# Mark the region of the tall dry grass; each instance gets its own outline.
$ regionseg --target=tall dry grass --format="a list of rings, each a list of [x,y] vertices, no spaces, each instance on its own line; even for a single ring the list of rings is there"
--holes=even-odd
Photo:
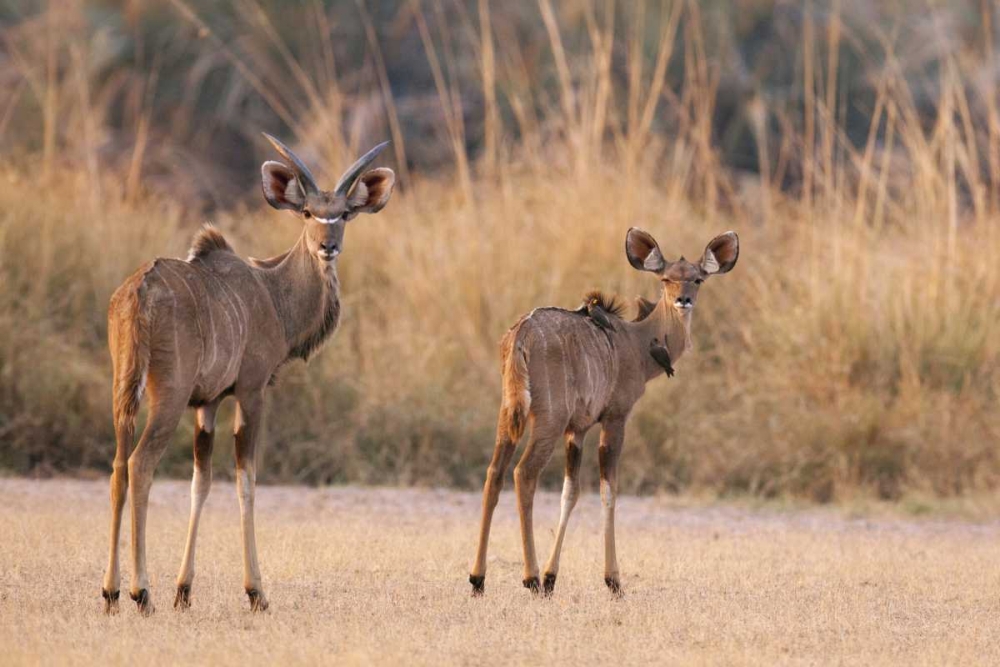
[[[499,385],[496,341],[518,315],[538,305],[574,306],[589,287],[654,297],[656,282],[627,267],[621,237],[632,224],[652,231],[670,255],[697,256],[710,237],[730,227],[742,236],[743,253],[736,272],[708,282],[695,315],[694,348],[673,379],[652,382],[630,425],[622,482],[628,490],[795,495],[825,501],[861,493],[893,499],[911,490],[947,496],[997,487],[1000,283],[997,186],[1000,179],[1000,125],[993,86],[982,82],[983,64],[994,56],[988,10],[982,34],[940,57],[916,80],[891,35],[852,24],[836,2],[825,12],[805,13],[796,53],[798,103],[786,106],[762,78],[738,105],[754,140],[756,172],[740,171],[727,162],[717,122],[722,70],[711,30],[711,3],[557,3],[540,0],[534,10],[544,35],[547,67],[539,69],[489,3],[413,2],[404,18],[424,57],[440,117],[435,130],[452,158],[450,169],[407,170],[409,139],[371,8],[360,2],[357,15],[367,46],[366,72],[391,135],[404,184],[383,214],[352,224],[340,264],[345,302],[344,324],[331,344],[309,367],[289,366],[272,395],[262,478],[293,481],[475,485],[491,451]],[[106,298],[131,269],[154,255],[181,255],[200,219],[179,196],[161,196],[142,184],[158,108],[155,93],[137,94],[130,157],[123,172],[102,167],[97,138],[108,119],[88,105],[87,53],[70,42],[45,64],[24,59],[25,78],[40,106],[41,154],[26,151],[5,165],[0,192],[0,465],[13,471],[105,467],[111,452],[109,363],[104,347]],[[345,118],[358,90],[334,53],[320,5],[305,46],[283,40],[277,14],[246,0],[234,4],[252,30],[231,41],[199,7],[171,2],[178,31],[191,29],[240,85],[233,88],[283,120],[328,177],[360,147]],[[254,195],[250,204],[220,208],[212,217],[244,255],[276,254],[291,244],[299,230],[292,219],[261,208]],[[183,424],[164,463],[170,474],[186,474],[191,425]],[[872,84],[865,94],[841,85],[841,63],[866,59]],[[57,146],[83,158],[72,169],[59,162]],[[137,90],[155,91],[155,81],[139,77]],[[469,97],[485,101],[476,113],[466,108]],[[267,153],[256,146],[247,172]],[[469,114],[483,120],[471,139]]]

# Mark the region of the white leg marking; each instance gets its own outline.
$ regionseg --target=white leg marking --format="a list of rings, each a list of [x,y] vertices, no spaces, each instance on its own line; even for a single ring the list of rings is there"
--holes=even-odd
[[[216,418],[216,413],[215,409],[199,408],[196,413],[196,421],[199,429],[207,433],[211,433],[214,431]]]
[[[210,468],[203,471],[195,464],[191,487],[191,510],[188,534],[182,563],[177,582],[178,586],[185,585],[190,586],[194,576],[196,543],[197,533],[204,504],[209,494],[212,478],[212,472]]]
[[[234,423],[234,433],[239,431],[246,423],[245,417],[241,408],[237,402],[235,414]]]

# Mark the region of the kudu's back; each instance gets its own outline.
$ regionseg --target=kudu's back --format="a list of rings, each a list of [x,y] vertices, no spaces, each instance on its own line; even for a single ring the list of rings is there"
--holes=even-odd
[[[254,270],[233,252],[219,233],[207,227],[196,238],[187,260],[158,259],[143,266],[125,281],[112,296],[109,311],[109,345],[114,364],[116,410],[134,414],[147,384],[188,390],[190,404],[197,405],[218,397],[234,385],[240,373],[253,370],[246,362],[248,345],[264,347],[282,342],[280,324],[265,287],[254,274]]]
[[[623,344],[626,333],[619,318],[615,317],[616,329],[604,330],[583,313],[556,308],[538,308],[519,320],[504,336],[501,343],[503,363],[503,402],[501,420],[505,416],[511,424],[511,435],[515,440],[520,437],[529,414],[534,418],[536,427],[584,431],[610,411],[627,408],[642,391],[643,381],[630,346]]]

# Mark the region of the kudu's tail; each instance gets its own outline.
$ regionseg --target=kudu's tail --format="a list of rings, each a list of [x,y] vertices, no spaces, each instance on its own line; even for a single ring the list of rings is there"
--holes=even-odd
[[[527,362],[527,351],[513,329],[503,343],[503,395],[501,409],[501,421],[506,423],[510,439],[515,443],[519,441],[526,427],[531,401]]]
[[[123,285],[112,298],[109,310],[109,347],[113,362],[113,405],[115,428],[119,436],[119,447],[123,445],[121,435],[134,433],[134,425],[148,376],[150,357],[150,315],[143,302],[141,281],[139,285]]]

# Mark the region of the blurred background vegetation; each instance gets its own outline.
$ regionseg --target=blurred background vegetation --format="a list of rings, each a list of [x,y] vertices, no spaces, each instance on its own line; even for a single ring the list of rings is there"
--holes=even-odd
[[[825,502],[860,496],[896,499],[912,493],[943,497],[993,490],[1000,484],[1000,189],[998,13],[990,0],[781,2],[758,0],[355,0],[189,0],[112,2],[0,0],[0,471],[38,475],[108,470],[113,451],[105,310],[110,293],[136,266],[157,255],[183,256],[191,234],[205,219],[215,220],[242,254],[267,257],[292,245],[299,229],[293,218],[266,208],[259,194],[259,163],[273,157],[259,132],[281,135],[328,182],[369,145],[389,137],[400,186],[384,213],[352,224],[340,263],[346,313],[338,335],[310,365],[289,365],[272,393],[260,477],[270,482],[480,485],[492,446],[499,391],[498,339],[520,314],[540,305],[575,306],[588,288],[655,297],[656,282],[630,269],[622,254],[622,236],[632,224],[651,230],[669,255],[696,256],[711,237],[729,228],[739,232],[744,250],[736,271],[705,286],[694,320],[695,349],[679,364],[677,377],[652,382],[630,425],[621,483],[627,491],[799,497]],[[185,419],[159,470],[187,476],[193,424]],[[231,467],[231,440],[222,437],[215,452],[221,475]],[[561,478],[561,456],[555,456],[548,482]]]

